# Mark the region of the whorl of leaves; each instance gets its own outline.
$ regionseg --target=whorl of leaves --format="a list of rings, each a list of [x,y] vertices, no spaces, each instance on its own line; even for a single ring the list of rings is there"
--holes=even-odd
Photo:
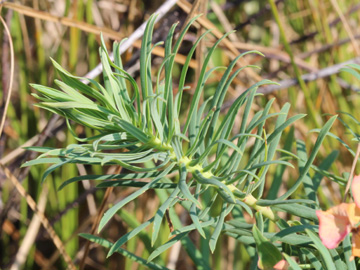
[[[310,167],[316,168],[312,163],[324,138],[336,118],[331,118],[320,131],[319,138],[308,158],[304,152],[305,160],[298,179],[289,191],[277,200],[261,200],[269,167],[274,165],[282,168],[274,181],[277,187],[271,189],[268,198],[276,198],[285,167],[294,165],[285,160],[301,158],[285,149],[277,149],[283,130],[305,115],[288,116],[289,104],[285,104],[278,113],[270,113],[273,98],[250,119],[250,111],[258,86],[274,83],[268,80],[263,80],[253,85],[234,100],[226,115],[219,114],[227,92],[235,77],[245,68],[254,67],[248,66],[233,70],[238,60],[249,53],[262,54],[256,51],[243,52],[227,66],[208,69],[209,62],[217,46],[227,35],[218,40],[207,54],[190,104],[184,104],[183,93],[190,62],[198,44],[210,31],[205,32],[194,44],[181,71],[177,95],[173,96],[172,70],[177,52],[186,33],[196,18],[190,21],[173,44],[173,37],[176,25],[171,28],[165,42],[165,56],[156,78],[152,75],[151,52],[159,43],[152,46],[151,41],[156,16],[151,16],[143,36],[140,60],[140,88],[132,76],[124,70],[119,52],[120,43],[113,43],[114,62],[111,61],[103,40],[100,49],[100,56],[103,68],[103,85],[93,80],[73,76],[54,61],[52,61],[62,81],[55,81],[60,90],[38,85],[32,85],[40,94],[32,94],[41,101],[37,106],[65,117],[72,134],[71,121],[96,130],[97,135],[90,138],[77,138],[80,144],[72,144],[63,149],[29,147],[29,149],[43,153],[37,159],[27,162],[25,166],[47,163],[53,164],[44,173],[42,181],[54,170],[67,163],[75,163],[91,165],[118,165],[125,169],[123,173],[111,175],[90,175],[75,177],[67,180],[60,187],[86,179],[102,181],[97,187],[135,187],[139,189],[114,205],[103,215],[99,227],[99,232],[122,207],[150,189],[165,189],[167,195],[153,217],[117,240],[114,244],[100,237],[83,234],[85,238],[110,248],[108,255],[118,252],[153,269],[166,269],[151,261],[178,241],[186,237],[189,232],[196,229],[203,238],[208,237],[210,249],[214,251],[220,234],[224,232],[242,242],[258,246],[259,252],[273,252],[259,247],[263,244],[277,250],[282,246],[264,243],[268,241],[280,241],[288,245],[310,246],[315,235],[305,233],[305,229],[317,229],[309,225],[289,226],[279,220],[272,210],[285,211],[308,220],[317,220],[313,209],[300,203],[315,203],[308,200],[286,200],[306,178]],[[188,212],[193,224],[186,226],[177,223],[169,241],[155,248],[146,261],[120,247],[148,226],[153,223],[151,245],[157,241],[161,223],[167,210],[170,209],[170,218],[177,218],[172,209],[175,204],[181,204]],[[207,80],[216,69],[225,69],[214,95],[200,104],[201,97]],[[263,217],[272,219],[286,234],[265,233]],[[257,212],[257,227],[253,229],[243,218],[243,210],[253,216],[253,210]],[[273,130],[265,132],[265,123],[270,117],[275,124]],[[241,118],[239,131],[234,129],[235,120]],[[232,220],[225,222],[225,217],[233,211]],[[200,258],[193,258],[198,265],[206,263]],[[178,171],[178,176],[170,179],[168,175]],[[204,231],[213,227],[210,237]],[[295,140],[290,135],[290,146]],[[83,80],[88,80],[90,85],[84,84]],[[279,252],[275,252],[278,258],[282,256]],[[246,147],[251,138],[251,147]],[[313,253],[309,251],[308,256],[312,258]],[[279,150],[282,158],[277,159]],[[160,79],[164,70],[164,79]],[[212,211],[218,207],[221,211]]]

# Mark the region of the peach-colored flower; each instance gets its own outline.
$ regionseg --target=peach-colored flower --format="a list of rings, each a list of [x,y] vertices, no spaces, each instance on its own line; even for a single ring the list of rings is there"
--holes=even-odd
[[[351,232],[353,233],[352,258],[353,256],[360,257],[360,229],[359,225],[360,219],[360,175],[354,177],[352,184],[352,194],[353,192],[354,203],[341,203],[340,205],[333,207],[326,211],[317,210],[316,213],[319,220],[319,235],[322,242],[328,249],[336,248],[343,239]]]
[[[289,268],[289,264],[285,259],[281,259],[281,260],[277,262],[274,266],[271,267],[271,269],[276,270],[288,270]],[[259,257],[258,263],[258,265],[257,263],[259,269],[265,269],[263,265],[262,264],[261,260]],[[265,268],[268,269],[270,268]]]
[[[289,264],[286,260],[282,259],[282,260],[277,263],[277,264],[273,266],[273,269],[278,270],[287,270],[289,268]]]

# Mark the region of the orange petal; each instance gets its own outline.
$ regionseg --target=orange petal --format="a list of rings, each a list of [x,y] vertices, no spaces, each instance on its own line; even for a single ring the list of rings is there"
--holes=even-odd
[[[352,248],[352,257],[351,255],[350,260],[353,260],[355,256],[356,257],[360,257],[360,232],[355,232],[357,233],[353,233],[352,243],[353,241]]]
[[[337,216],[348,216],[348,210],[349,204],[347,203],[342,203],[336,206],[332,207],[326,211],[325,212],[329,214],[331,214]]]
[[[356,176],[355,175],[352,181],[352,192],[355,204],[360,208],[360,175]]]
[[[349,203],[351,204],[347,204],[347,212],[350,223],[352,228],[358,227],[357,226],[357,225],[360,221],[360,208],[354,203]]]
[[[347,212],[348,204],[343,203],[338,206],[333,207],[327,211],[323,211],[317,210],[316,214],[319,220],[319,235],[322,242],[327,248],[331,249],[337,247],[338,245],[345,237],[351,230],[351,225],[348,216]]]

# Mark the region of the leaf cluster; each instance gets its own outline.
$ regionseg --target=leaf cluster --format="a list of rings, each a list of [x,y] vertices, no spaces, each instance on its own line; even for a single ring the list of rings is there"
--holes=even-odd
[[[59,90],[35,84],[31,86],[39,93],[33,95],[41,101],[37,106],[65,117],[70,131],[72,121],[97,131],[97,136],[86,138],[77,138],[79,142],[62,149],[32,147],[28,149],[42,153],[37,159],[27,162],[25,166],[53,163],[44,173],[42,181],[54,170],[67,163],[74,163],[90,165],[117,165],[123,168],[121,174],[77,176],[62,183],[60,190],[69,184],[87,179],[101,181],[98,188],[117,187],[135,187],[139,189],[114,205],[103,215],[98,228],[100,232],[120,209],[150,189],[164,189],[167,195],[153,217],[112,243],[99,237],[83,234],[82,236],[109,248],[108,256],[118,252],[153,269],[165,269],[152,261],[178,241],[186,241],[188,233],[196,229],[203,238],[207,238],[210,250],[214,251],[221,233],[225,233],[251,247],[257,246],[260,253],[272,246],[277,250],[276,260],[281,257],[280,249],[290,264],[297,265],[288,255],[299,255],[305,246],[307,259],[313,262],[317,249],[310,249],[313,242],[322,256],[327,256],[314,234],[318,227],[308,224],[316,221],[315,209],[316,196],[309,195],[310,200],[288,199],[302,183],[309,183],[309,169],[314,168],[318,179],[329,174],[323,166],[315,167],[313,162],[325,137],[337,117],[332,117],[319,132],[319,136],[309,156],[304,149],[299,147],[297,155],[291,153],[292,145],[303,146],[302,140],[295,142],[293,133],[289,132],[286,149],[279,149],[279,142],[285,130],[305,115],[288,116],[290,105],[286,104],[276,113],[271,112],[273,99],[269,100],[262,110],[249,117],[258,86],[275,83],[268,80],[263,80],[253,85],[234,100],[226,115],[222,116],[220,112],[227,92],[234,79],[247,66],[234,70],[237,61],[249,53],[262,54],[256,51],[245,52],[237,57],[227,67],[207,68],[217,46],[228,34],[219,39],[209,50],[205,58],[190,105],[185,104],[183,97],[190,62],[198,44],[210,31],[205,32],[193,45],[181,70],[177,95],[173,94],[173,74],[174,60],[185,34],[197,17],[191,20],[173,43],[176,24],[171,28],[164,44],[165,57],[156,77],[152,76],[151,51],[162,43],[152,45],[152,35],[156,17],[152,15],[143,35],[140,60],[140,88],[132,76],[124,70],[119,50],[121,43],[113,43],[114,61],[111,61],[103,40],[99,51],[103,69],[103,85],[93,80],[77,77],[69,73],[53,60],[54,65],[61,79],[56,81]],[[151,244],[155,245],[166,212],[179,203],[189,214],[192,223],[186,226],[177,223],[167,242],[156,247],[146,261],[122,248],[125,243],[153,223]],[[288,191],[280,197],[276,198],[284,171],[288,167],[294,168],[289,159],[299,162],[299,177]],[[225,70],[217,86],[215,94],[201,104],[201,99],[207,79],[220,68]],[[264,198],[265,181],[270,166],[277,166],[275,185]],[[302,218],[305,223],[292,226],[277,216],[275,211],[282,211]],[[282,230],[278,233],[266,232],[272,221]],[[256,227],[245,220],[244,215],[253,216],[255,211]],[[308,185],[307,193],[316,194],[319,184]],[[266,124],[269,119],[275,123],[271,130],[266,129]],[[241,118],[239,130],[235,130],[235,120]],[[177,220],[175,212],[170,210],[170,219]],[[200,258],[196,258],[198,265],[207,264]],[[323,265],[323,261],[316,261],[313,265]],[[195,252],[197,248],[193,245],[189,252]],[[231,213],[232,218],[226,222],[225,218]],[[188,106],[187,115],[181,110]]]

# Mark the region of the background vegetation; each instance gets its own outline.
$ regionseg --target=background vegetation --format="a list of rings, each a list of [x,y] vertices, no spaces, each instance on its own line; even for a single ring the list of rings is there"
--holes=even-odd
[[[14,65],[12,70],[11,48],[6,30],[0,32],[1,60],[1,118],[5,113],[8,94],[12,96],[7,110],[4,129],[0,139],[0,267],[6,269],[65,269],[67,256],[86,269],[142,269],[138,264],[118,254],[106,259],[107,250],[97,245],[88,246],[78,233],[94,233],[99,219],[108,206],[133,192],[134,188],[96,189],[95,183],[88,181],[70,185],[60,191],[56,191],[63,181],[75,176],[89,174],[118,173],[118,166],[87,167],[68,164],[53,172],[44,184],[39,183],[46,166],[19,168],[26,161],[36,157],[36,153],[23,150],[27,146],[63,147],[76,141],[67,128],[64,120],[34,106],[35,100],[30,94],[34,92],[29,83],[54,86],[54,79],[58,77],[49,57],[54,59],[70,72],[83,77],[100,63],[98,51],[102,31],[107,46],[111,49],[113,41],[131,36],[150,15],[161,8],[164,1],[112,0],[35,1],[1,2],[1,15],[10,31],[13,43]],[[259,88],[258,92],[264,93],[264,98],[255,98],[251,113],[255,113],[265,106],[267,101],[275,97],[272,112],[279,112],[286,102],[291,102],[290,116],[305,112],[307,116],[295,122],[292,128],[287,129],[280,145],[291,151],[296,151],[296,145],[286,145],[286,138],[293,136],[304,141],[309,154],[318,135],[308,131],[322,127],[331,116],[343,111],[330,131],[344,142],[327,137],[315,161],[316,165],[329,163],[328,176],[318,183],[317,198],[324,209],[341,202],[345,180],[350,171],[356,144],[353,140],[359,125],[350,115],[359,118],[357,113],[359,84],[350,74],[338,71],[347,63],[360,61],[360,54],[358,26],[360,5],[350,1],[323,0],[311,1],[270,0],[266,1],[196,1],[192,3],[181,0],[169,2],[171,8],[155,26],[153,43],[164,40],[172,24],[180,21],[178,29],[198,13],[205,13],[190,30],[176,58],[177,64],[174,68],[174,93],[184,60],[197,36],[211,28],[215,37],[210,36],[200,43],[191,65],[193,75],[186,79],[190,88],[183,96],[190,100],[206,52],[224,33],[234,29],[238,30],[219,45],[211,59],[209,67],[226,66],[241,52],[254,49],[263,53],[265,58],[249,54],[244,61],[262,67],[260,71],[244,71],[233,81],[221,112],[226,113],[235,98],[251,85],[262,79],[271,79],[281,84]],[[152,191],[146,193],[122,209],[107,227],[106,238],[115,241],[123,234],[150,218],[161,202],[161,194]],[[198,232],[189,235],[213,269],[248,269],[252,263],[245,245],[224,234],[212,255],[203,245]],[[298,177],[298,169],[277,169],[269,172],[265,194],[274,194],[272,188],[283,194]],[[197,268],[180,243],[161,255],[159,260],[169,268],[184,269]],[[139,80],[140,41],[136,40],[123,55],[124,69]],[[151,231],[143,231],[138,237],[128,242],[126,248],[138,256],[147,258],[151,250],[148,245],[151,238]],[[209,79],[202,99],[213,95],[221,75],[221,70]],[[152,60],[155,74],[165,51],[159,46]],[[164,220],[159,242],[167,241],[169,224]],[[75,132],[81,136],[91,136],[94,131],[77,125]],[[178,216],[185,225],[189,220],[187,214],[179,209]],[[293,198],[305,198],[306,188],[301,187]],[[354,151],[352,155],[344,144]],[[34,206],[40,215],[34,215]],[[352,135],[345,126],[352,128]],[[102,77],[94,77],[101,82]],[[290,220],[290,215],[282,218]]]

